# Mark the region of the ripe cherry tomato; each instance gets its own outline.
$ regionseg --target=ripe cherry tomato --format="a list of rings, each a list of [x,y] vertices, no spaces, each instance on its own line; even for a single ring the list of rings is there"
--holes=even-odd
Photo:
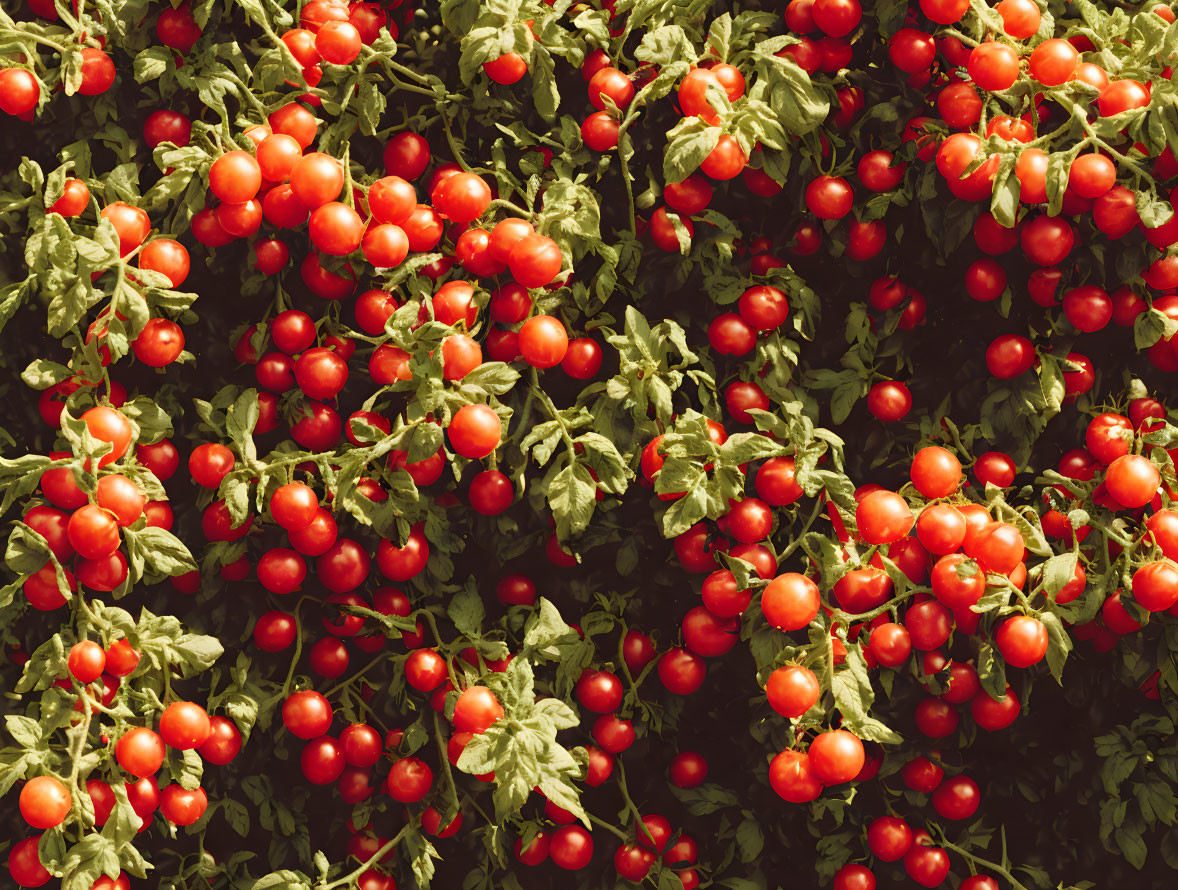
[[[893,422],[903,419],[912,408],[912,397],[906,385],[902,383],[893,381],[883,381],[873,385],[868,393],[867,404],[869,412],[882,422]]]
[[[854,197],[851,187],[843,178],[824,175],[816,178],[806,187],[805,198],[807,208],[817,217],[830,220],[841,219],[850,212]]]
[[[29,779],[22,787],[19,797],[19,809],[22,816],[32,828],[47,829],[55,827],[63,822],[72,807],[72,797],[63,783],[53,776],[44,775]]]
[[[453,724],[457,731],[472,732],[478,734],[483,732],[493,723],[502,717],[504,713],[502,706],[492,691],[482,686],[471,686],[461,693],[455,705]]]
[[[151,730],[144,727],[136,727],[124,734],[115,745],[115,755],[120,766],[129,773],[139,778],[154,776],[162,764],[166,753],[165,744],[161,737]]]
[[[771,786],[776,793],[785,800],[792,803],[805,803],[817,798],[822,792],[823,784],[813,773],[810,758],[807,753],[790,750],[785,750],[775,756],[770,765],[769,777]]]
[[[822,690],[814,673],[801,665],[789,665],[777,669],[769,676],[766,688],[766,692],[770,706],[778,713],[787,718],[800,717],[816,704]]]
[[[1000,92],[1012,86],[1018,75],[1019,63],[1017,53],[1008,45],[995,42],[985,42],[972,49],[967,68],[970,77],[980,88],[993,92]]]
[[[208,739],[212,732],[212,724],[206,711],[199,705],[192,702],[174,702],[165,709],[160,718],[159,733],[164,742],[171,747],[183,750],[198,748]]]
[[[1079,62],[1079,53],[1074,46],[1066,40],[1058,38],[1051,38],[1040,43],[1031,54],[1029,60],[1029,71],[1031,76],[1046,86],[1057,86],[1071,79]]]
[[[816,617],[820,602],[820,596],[817,585],[807,577],[794,573],[787,573],[774,578],[762,591],[761,608],[770,625],[786,631],[798,630],[807,626]]]

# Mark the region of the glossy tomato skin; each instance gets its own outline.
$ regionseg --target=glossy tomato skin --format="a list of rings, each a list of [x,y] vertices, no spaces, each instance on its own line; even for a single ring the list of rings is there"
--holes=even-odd
[[[139,778],[153,776],[159,769],[165,757],[165,745],[161,737],[151,730],[144,727],[137,727],[130,730],[119,739],[115,746],[115,754],[120,766],[129,773]]]
[[[174,784],[161,789],[160,802],[160,811],[167,820],[179,826],[186,826],[195,823],[204,813],[208,804],[207,795],[203,788],[188,790]]]
[[[524,322],[519,331],[519,346],[520,352],[526,362],[534,367],[545,369],[553,367],[561,363],[567,352],[569,345],[569,339],[563,324],[556,318],[546,315],[536,315]]]
[[[33,888],[42,886],[50,880],[52,875],[41,862],[38,849],[39,837],[29,837],[14,843],[8,854],[8,863],[11,876],[14,881],[23,887]],[[3,80],[0,80],[0,91],[4,88]],[[8,71],[17,69],[4,69]]]
[[[849,781],[855,778],[864,766],[865,756],[862,742],[851,733],[845,730],[834,730],[817,735],[811,743],[809,751],[811,769],[818,780],[825,785],[834,785]]]
[[[188,750],[198,748],[206,742],[212,732],[212,725],[209,716],[201,706],[192,702],[175,702],[167,706],[160,717],[159,732],[162,739],[168,746],[182,750]]]
[[[42,775],[30,779],[22,786],[19,797],[19,809],[22,817],[32,828],[45,829],[53,828],[62,823],[70,811],[72,804],[72,797],[63,783],[54,776]]]
[[[857,863],[847,863],[835,874],[832,886],[835,890],[875,890],[876,880],[874,873],[865,866]]]
[[[790,803],[805,803],[817,798],[822,792],[823,784],[813,773],[809,755],[804,752],[787,750],[777,754],[770,764],[769,777],[771,786],[778,795]]]
[[[491,689],[481,686],[470,686],[460,694],[455,705],[453,724],[456,730],[480,734],[505,715],[503,708]]]
[[[930,888],[938,886],[945,880],[950,869],[949,856],[943,849],[931,846],[931,840],[926,832],[919,831],[914,834],[914,843],[903,859],[905,869],[909,876],[919,885]]]
[[[876,857],[885,862],[894,862],[903,858],[913,844],[913,832],[906,822],[894,816],[884,816],[876,819],[869,824],[867,830],[867,840],[869,848]]]
[[[800,630],[808,625],[817,615],[820,604],[820,594],[817,586],[811,579],[796,573],[787,573],[773,579],[761,594],[761,609],[770,625],[786,631]]]
[[[871,414],[884,423],[893,422],[903,419],[912,408],[912,398],[907,386],[902,383],[891,381],[886,381],[874,384],[867,395],[867,407]]]
[[[498,415],[489,406],[478,404],[462,406],[454,415],[448,430],[451,445],[455,452],[464,457],[475,459],[487,457],[499,444],[503,432]]]
[[[788,718],[800,717],[817,703],[821,690],[818,680],[812,671],[800,665],[789,665],[777,669],[770,675],[766,688],[766,692],[770,706],[778,713]]]
[[[844,218],[850,211],[854,196],[850,185],[842,178],[823,175],[812,181],[807,187],[805,197],[807,206],[812,213],[822,219],[832,220]]]
[[[708,765],[706,759],[696,752],[686,751],[679,754],[672,760],[669,770],[671,782],[678,787],[686,789],[697,787],[705,781],[708,773]]]
[[[321,736],[327,731],[331,724],[333,711],[323,694],[308,690],[293,693],[282,705],[282,718],[284,726],[293,734],[302,739],[307,740]]]
[[[554,863],[563,869],[574,871],[587,867],[593,856],[594,848],[592,836],[580,825],[568,825],[555,830],[549,841],[548,853]]]
[[[215,715],[210,718],[211,730],[205,741],[196,749],[205,761],[218,765],[226,765],[234,759],[242,746],[242,739],[241,734],[234,722],[226,717]]]
[[[689,695],[698,690],[703,684],[706,673],[706,666],[699,656],[682,648],[667,650],[659,660],[657,670],[660,680],[669,692],[679,695]]]

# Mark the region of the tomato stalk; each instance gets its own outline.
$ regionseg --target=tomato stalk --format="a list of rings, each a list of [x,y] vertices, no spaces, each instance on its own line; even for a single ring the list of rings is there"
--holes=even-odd
[[[83,717],[82,722],[77,729],[77,735],[71,746],[70,757],[72,762],[70,775],[67,783],[71,796],[71,814],[77,817],[78,838],[80,842],[86,836],[81,817],[81,792],[79,786],[79,778],[82,761],[83,748],[88,735],[93,713],[88,702],[82,709]]]
[[[616,827],[591,813],[587,812],[588,817],[592,823],[608,830],[618,838],[625,843],[629,840],[626,834]]]
[[[69,49],[62,44],[28,31],[8,27],[0,28],[0,36],[17,41],[26,40],[51,48],[63,57],[69,53]]]
[[[802,529],[781,552],[777,554],[777,559],[778,565],[782,563],[798,549],[809,530],[822,512],[822,501],[818,498],[814,498],[814,505]]]
[[[995,873],[1006,879],[1014,890],[1027,890],[1026,886],[1017,880],[1005,866],[977,856],[949,841],[940,826],[932,825],[940,836],[939,845],[946,849],[956,852],[968,861],[972,867],[979,866]],[[1005,838],[1003,840],[1005,846]]]
[[[440,634],[435,615],[426,609],[420,609],[410,615],[410,619],[413,619],[420,615],[424,616],[432,631],[437,646],[440,650],[446,646]],[[449,679],[454,688],[458,688],[458,679],[453,667],[451,659],[445,659]]]
[[[519,207],[510,201],[502,198],[494,198],[488,206],[488,210],[499,209],[504,209],[514,213],[527,220],[533,216],[532,212]]]
[[[381,56],[382,65],[394,72],[409,78],[430,89],[406,83],[397,77],[392,77],[393,81],[399,88],[431,96],[440,101],[461,101],[463,97],[448,92],[443,82],[437,77],[424,75],[390,58]]]
[[[304,603],[308,600],[309,596],[305,595],[299,599],[292,614],[292,618],[294,622],[296,631],[295,638],[295,651],[288,670],[282,689],[283,698],[289,696],[296,666],[301,658],[302,644],[301,626],[299,616],[299,611]]]
[[[441,118],[446,139],[452,155],[457,163],[461,166],[463,170],[469,173],[475,173],[477,172],[469,166],[462,154],[461,147],[456,143],[451,129],[450,120],[446,113],[442,111]]]
[[[451,794],[447,795],[448,803],[445,811],[441,813],[442,819],[440,824],[446,825],[454,818],[454,814],[460,811],[460,806],[457,799],[457,793],[447,749],[446,735],[442,730],[439,713],[435,711],[433,715],[433,722],[435,742],[438,752],[438,760],[444,775],[444,786]]]
[[[617,762],[619,789],[628,808],[635,818],[635,824],[636,836],[640,837],[644,834],[651,843],[652,848],[655,844],[655,840],[643,822],[641,813],[629,794],[624,765],[619,757]]]
[[[329,883],[322,883],[316,884],[314,890],[330,890],[347,885],[353,885],[359,877],[367,871],[397,846],[410,827],[406,825],[399,831],[395,837],[387,842],[370,858],[353,871]]]
[[[392,656],[386,652],[373,659],[363,667],[353,673],[345,680],[337,684],[324,693],[325,697],[329,698],[341,690],[351,686],[354,682],[365,674],[371,669],[389,660]]]

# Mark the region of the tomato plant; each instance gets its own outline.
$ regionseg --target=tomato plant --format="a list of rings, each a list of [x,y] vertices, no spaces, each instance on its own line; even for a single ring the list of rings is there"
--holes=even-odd
[[[754,889],[785,881],[854,890],[901,884],[979,890],[1171,885],[1177,864],[1178,574],[1178,432],[1167,403],[1178,361],[1174,9],[1164,3],[791,0],[787,3],[510,0],[28,3],[1,9],[0,354],[7,411],[0,425],[0,509],[7,526],[0,594],[0,674],[6,686],[0,769],[9,878],[22,886],[280,888],[549,887],[571,871],[578,885]]]

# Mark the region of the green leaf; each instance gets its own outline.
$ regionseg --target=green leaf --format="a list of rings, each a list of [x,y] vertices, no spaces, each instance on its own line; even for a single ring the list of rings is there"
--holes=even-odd
[[[701,118],[685,118],[668,133],[669,141],[664,155],[663,174],[665,182],[669,184],[681,182],[698,169],[703,160],[715,149],[721,134],[721,128],[707,125]]]
[[[58,363],[43,359],[34,359],[21,374],[21,379],[30,387],[37,390],[44,390],[73,376],[73,371],[67,367]]]
[[[557,540],[566,541],[586,528],[594,512],[597,491],[597,487],[586,466],[577,461],[567,465],[554,476],[549,485],[548,501],[556,521]]]
[[[740,854],[740,861],[747,863],[754,862],[759,858],[763,850],[765,841],[764,834],[760,826],[760,818],[750,813],[741,821],[736,830],[736,839]]]
[[[529,620],[524,633],[521,657],[531,658],[537,655],[552,660],[559,658],[561,654],[561,648],[579,640],[578,634],[561,617],[556,607],[546,597],[540,597],[535,611]]]
[[[302,873],[290,870],[280,870],[263,876],[253,883],[250,890],[310,890],[310,879]]]
[[[1074,579],[1077,562],[1077,554],[1072,552],[1052,556],[1041,565],[1045,593],[1054,601],[1055,596],[1069,583]]]
[[[447,608],[447,614],[459,632],[469,637],[480,637],[482,632],[482,625],[485,615],[482,598],[472,584],[453,596]]]
[[[1072,640],[1066,630],[1060,617],[1050,612],[1041,612],[1038,619],[1043,623],[1048,633],[1048,647],[1046,656],[1047,663],[1053,677],[1062,685],[1062,674],[1064,663],[1068,654],[1073,648]]]
[[[677,25],[666,25],[646,32],[634,53],[636,59],[658,66],[666,65],[683,59],[694,60],[696,53],[683,28]]]

